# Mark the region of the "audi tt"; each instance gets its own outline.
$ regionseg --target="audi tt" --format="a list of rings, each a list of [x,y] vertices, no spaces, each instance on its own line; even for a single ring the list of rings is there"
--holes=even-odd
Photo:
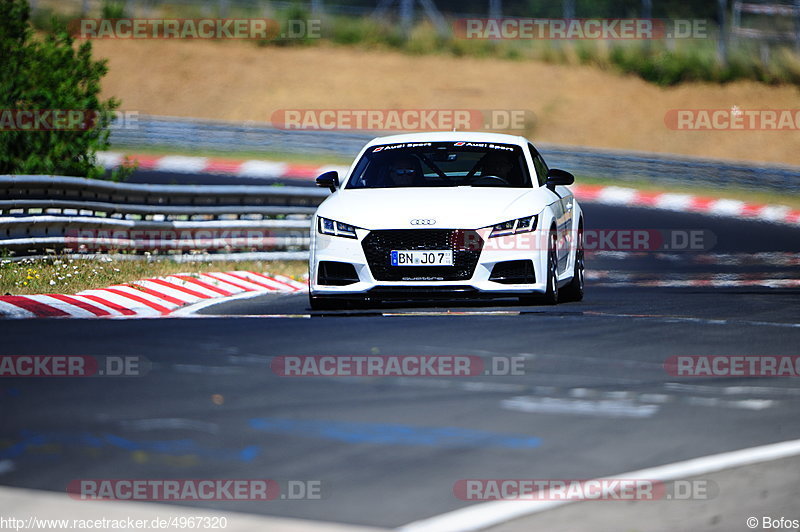
[[[554,304],[566,299],[581,300],[584,292],[583,212],[567,186],[575,182],[572,173],[548,167],[536,147],[523,137],[488,133],[439,132],[398,135],[373,139],[363,148],[344,177],[332,170],[318,177],[315,184],[333,191],[318,208],[312,222],[309,267],[311,309],[332,309],[357,301],[378,302],[400,300],[474,298],[518,298],[525,304],[540,302]]]

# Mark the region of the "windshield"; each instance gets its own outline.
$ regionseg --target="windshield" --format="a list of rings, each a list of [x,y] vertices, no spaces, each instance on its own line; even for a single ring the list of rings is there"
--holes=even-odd
[[[531,188],[531,181],[522,149],[518,146],[506,144],[459,142],[428,142],[424,143],[405,143],[370,147],[359,161],[346,186],[347,189],[380,188],[476,186],[519,188]]]

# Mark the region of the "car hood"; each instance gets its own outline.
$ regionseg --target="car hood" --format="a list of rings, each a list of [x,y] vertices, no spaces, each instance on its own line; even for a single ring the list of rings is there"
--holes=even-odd
[[[540,189],[473,187],[429,187],[423,188],[355,189],[337,191],[319,206],[318,215],[370,230],[387,229],[422,228],[418,225],[412,225],[411,220],[435,220],[435,224],[423,226],[429,228],[454,228],[477,229],[515,218],[537,214],[548,204]]]

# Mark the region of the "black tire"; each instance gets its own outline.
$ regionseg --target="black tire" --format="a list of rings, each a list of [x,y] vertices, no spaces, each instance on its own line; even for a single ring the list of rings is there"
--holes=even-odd
[[[531,295],[519,297],[520,303],[524,305],[532,305],[537,304],[554,305],[558,303],[559,295],[557,284],[557,239],[555,229],[552,229],[548,236],[547,290],[544,294],[538,292]]]
[[[548,266],[547,289],[543,297],[543,303],[546,305],[556,305],[559,301],[559,296],[557,272],[558,259],[557,240],[557,236],[554,229],[549,233],[548,242]]]
[[[565,300],[572,301],[582,301],[584,294],[585,279],[584,238],[584,233],[582,223],[579,226],[576,245],[576,255],[575,266],[573,274],[573,278],[569,285],[562,288],[562,295]]]

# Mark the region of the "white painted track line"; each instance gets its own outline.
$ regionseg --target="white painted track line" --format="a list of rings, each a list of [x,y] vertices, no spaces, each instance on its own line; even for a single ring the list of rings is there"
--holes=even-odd
[[[482,530],[495,525],[562,506],[577,501],[550,500],[534,501],[505,500],[481,503],[426,519],[414,522],[398,528],[398,532],[465,532]],[[616,475],[604,479],[653,479],[666,482],[789,457],[800,455],[800,440],[791,440],[783,442],[712,455]]]

